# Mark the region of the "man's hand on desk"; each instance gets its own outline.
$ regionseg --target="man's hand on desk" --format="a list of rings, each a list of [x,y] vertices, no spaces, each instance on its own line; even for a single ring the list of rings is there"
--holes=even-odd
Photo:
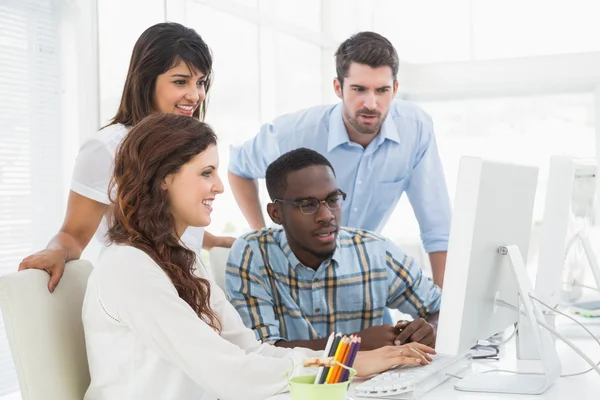
[[[372,350],[387,346],[393,346],[395,340],[399,333],[398,329],[397,329],[391,325],[377,325],[355,333],[357,335],[361,338],[361,350]]]
[[[431,347],[435,346],[436,334],[434,325],[431,324],[423,318],[419,318],[413,321],[399,321],[394,328],[400,331],[394,341],[394,345],[401,345],[410,342],[416,342],[424,344]]]

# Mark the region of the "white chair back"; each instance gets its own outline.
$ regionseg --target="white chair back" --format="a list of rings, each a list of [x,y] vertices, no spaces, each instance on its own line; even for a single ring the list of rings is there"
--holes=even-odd
[[[22,400],[81,400],[89,385],[90,380],[82,321],[82,305],[88,278],[92,270],[92,264],[84,260],[78,260],[67,263],[62,279],[52,294],[47,289],[49,276],[45,271],[32,269],[0,276],[0,305],[10,348],[17,372]]]
[[[210,264],[210,268],[213,274],[216,284],[226,293],[225,281],[227,260],[229,255],[230,249],[221,247],[213,247],[209,252]]]

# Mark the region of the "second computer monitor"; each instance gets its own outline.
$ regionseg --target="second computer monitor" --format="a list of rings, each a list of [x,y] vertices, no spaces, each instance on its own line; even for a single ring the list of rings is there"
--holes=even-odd
[[[542,300],[550,305],[569,304],[580,299],[584,277],[589,264],[598,284],[600,284],[600,272],[597,265],[597,259],[589,244],[588,235],[595,218],[594,214],[597,180],[597,160],[575,158],[559,155],[551,157],[540,243],[538,268],[535,289],[536,295]],[[583,249],[585,256],[581,255]]]
[[[500,246],[516,245],[525,260],[529,244],[538,174],[538,168],[484,160],[472,157],[463,157],[460,166],[453,211],[436,347],[437,352],[449,354],[460,354],[466,352],[480,339],[485,339],[507,328],[518,321],[518,313],[509,307],[499,305],[501,301],[518,307],[518,288],[513,271],[507,259],[498,252]]]

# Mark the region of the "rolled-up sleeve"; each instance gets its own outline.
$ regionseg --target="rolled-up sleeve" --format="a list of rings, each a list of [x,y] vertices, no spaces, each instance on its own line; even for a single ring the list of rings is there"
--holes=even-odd
[[[397,309],[414,317],[421,317],[425,318],[439,310],[441,302],[441,289],[435,285],[430,277],[424,275],[421,268],[416,265],[413,258],[409,256],[397,246],[389,240],[386,240],[386,263],[388,274],[388,294],[387,307]]]
[[[245,326],[253,330],[258,340],[269,343],[274,343],[279,340],[284,340],[280,332],[280,322],[276,315],[273,297],[268,279],[261,271],[265,271],[264,265],[261,269],[262,259],[256,255],[247,241],[242,238],[238,238],[233,245],[229,254],[226,271],[226,287],[228,299],[240,315]]]
[[[240,146],[230,146],[230,160],[228,170],[232,173],[246,179],[255,179],[264,178],[268,165],[281,155],[280,142],[280,131],[277,126],[277,121],[272,124],[266,124],[262,126],[258,134],[244,143]]]
[[[445,178],[434,134],[432,120],[425,120],[422,125],[418,149],[410,181],[406,190],[407,195],[419,224],[421,237],[425,251],[429,253],[443,251],[447,251],[449,237],[451,213],[451,207]]]

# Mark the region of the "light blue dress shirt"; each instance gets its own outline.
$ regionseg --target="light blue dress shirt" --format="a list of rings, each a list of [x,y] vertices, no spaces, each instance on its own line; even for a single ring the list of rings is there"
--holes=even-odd
[[[417,106],[403,100],[394,100],[378,135],[366,148],[350,141],[342,117],[342,104],[314,107],[278,117],[271,123],[263,125],[257,135],[239,147],[232,147],[229,169],[233,174],[250,179],[264,178],[268,165],[284,153],[302,147],[313,149],[325,156],[333,165],[339,186],[348,196],[343,206],[341,225],[380,233],[403,193],[406,192],[419,223],[424,248],[428,253],[447,250],[450,224],[450,202],[435,138],[431,118]]]

